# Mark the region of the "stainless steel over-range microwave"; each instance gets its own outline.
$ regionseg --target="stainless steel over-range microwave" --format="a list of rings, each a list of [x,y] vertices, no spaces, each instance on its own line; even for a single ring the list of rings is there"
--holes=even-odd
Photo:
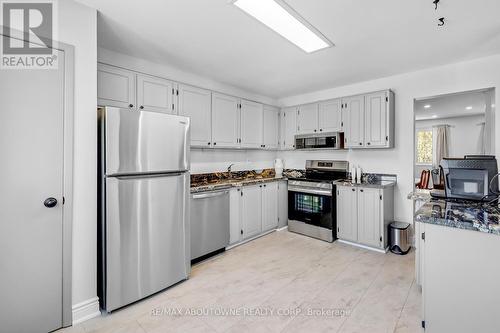
[[[343,143],[344,143],[343,133],[335,132],[330,132],[328,133],[311,134],[297,135],[295,137],[295,148],[298,149],[344,149]]]

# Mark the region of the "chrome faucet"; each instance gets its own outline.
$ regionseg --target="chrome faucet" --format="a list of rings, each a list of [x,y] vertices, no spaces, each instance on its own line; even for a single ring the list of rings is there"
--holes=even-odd
[[[227,172],[231,173],[232,171],[232,167],[233,165],[234,167],[235,163],[233,163],[229,165],[227,169]]]

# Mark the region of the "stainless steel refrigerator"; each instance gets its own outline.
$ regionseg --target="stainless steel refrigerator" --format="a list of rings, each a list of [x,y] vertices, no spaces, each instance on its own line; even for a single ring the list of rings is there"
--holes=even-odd
[[[99,200],[98,290],[102,309],[109,312],[153,294],[187,278],[190,272],[189,199],[190,175],[189,171],[190,163],[189,149],[190,143],[189,118],[161,113],[107,107],[98,109],[99,119],[99,166],[100,195]]]

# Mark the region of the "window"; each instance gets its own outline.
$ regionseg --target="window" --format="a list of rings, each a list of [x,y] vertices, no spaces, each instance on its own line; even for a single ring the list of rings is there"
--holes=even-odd
[[[431,165],[433,160],[433,133],[432,129],[418,129],[416,133],[416,163],[418,164]]]

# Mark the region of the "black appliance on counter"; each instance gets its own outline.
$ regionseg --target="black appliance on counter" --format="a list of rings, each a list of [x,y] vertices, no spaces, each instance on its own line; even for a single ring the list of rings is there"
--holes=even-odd
[[[288,183],[288,230],[294,232],[327,241],[332,242],[337,239],[336,202],[336,186],[332,183],[337,180],[348,179],[349,162],[343,161],[307,160],[306,163],[306,171],[302,177],[289,178]]]
[[[497,195],[498,191],[498,180],[492,181],[498,172],[497,160],[495,156],[479,155],[468,155],[463,158],[445,158],[441,161],[440,168],[444,176],[445,184],[444,194],[442,191],[440,194],[448,199],[483,200]],[[434,192],[430,194],[439,198],[439,193]]]

